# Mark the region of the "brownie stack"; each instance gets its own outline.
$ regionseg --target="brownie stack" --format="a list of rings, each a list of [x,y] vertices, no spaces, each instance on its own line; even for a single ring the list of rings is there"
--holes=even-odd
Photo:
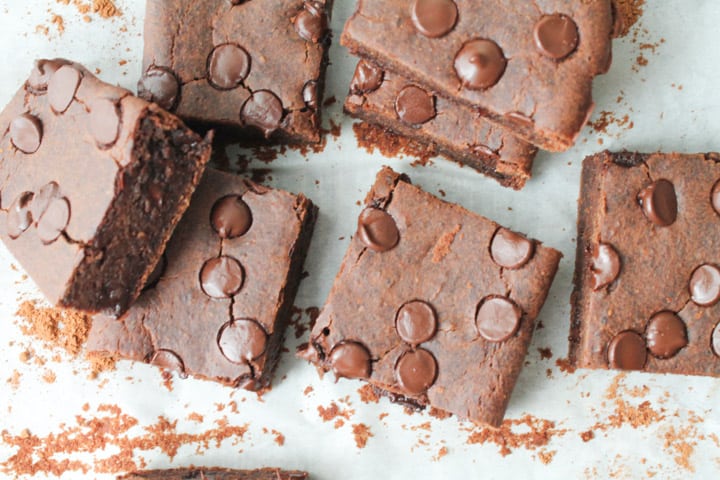
[[[345,105],[347,113],[424,144],[448,157],[494,178],[503,185],[520,190],[530,177],[532,164],[538,147],[550,151],[564,151],[572,145],[592,112],[592,82],[594,77],[608,70],[611,62],[612,7],[610,0],[571,2],[553,0],[540,4],[532,1],[508,2],[494,0],[363,0],[346,25],[340,42],[360,57]]]

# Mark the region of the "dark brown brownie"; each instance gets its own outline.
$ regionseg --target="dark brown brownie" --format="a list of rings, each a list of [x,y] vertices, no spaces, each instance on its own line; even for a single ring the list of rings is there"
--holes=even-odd
[[[138,85],[139,96],[156,102],[191,123],[225,127],[232,134],[247,138],[297,143],[312,143],[320,141],[320,112],[330,36],[328,20],[333,0],[148,0],[145,23],[143,75]]]
[[[305,480],[309,478],[307,473],[299,471],[286,471],[275,468],[266,468],[254,470],[237,470],[218,468],[180,468],[182,469],[160,470],[155,470],[132,473],[124,476],[118,477],[118,480],[235,480]]]
[[[643,371],[719,376],[720,371],[720,220],[720,155],[715,153],[691,155],[672,153],[641,154],[603,152],[584,160],[578,218],[578,240],[570,344],[570,359],[577,367],[630,369]]]
[[[385,70],[366,60],[361,60],[357,66],[344,107],[346,112],[371,123],[377,124],[428,146],[433,149],[462,164],[467,165],[497,180],[500,184],[520,190],[530,177],[533,160],[537,152],[536,148],[486,120],[471,108],[436,96],[401,76]]]
[[[479,423],[499,426],[525,358],[537,315],[544,302],[561,258],[561,253],[501,227],[492,221],[437,198],[410,184],[409,179],[385,167],[378,175],[359,218],[357,233],[353,238],[327,301],[312,331],[309,345],[302,348],[299,354],[324,370],[333,370],[336,377],[361,378],[399,402],[421,408],[429,405]]]
[[[304,196],[266,188],[234,175],[208,170],[198,189],[188,210],[169,243],[164,259],[146,290],[131,309],[118,320],[101,315],[94,318],[88,341],[88,350],[146,362],[179,372],[181,376],[190,375],[252,390],[260,390],[268,385],[278,358],[317,214],[317,208]]]
[[[77,63],[58,60],[39,60],[27,81],[0,115],[0,238],[51,302],[66,307],[118,314],[126,310],[138,295],[176,225],[186,208],[210,156],[210,139],[204,140],[190,130],[176,117],[120,88],[102,82]]]
[[[385,68],[398,73],[441,95],[477,109],[482,115],[542,148],[551,151],[561,151],[570,148],[593,110],[592,81],[596,75],[606,72],[610,65],[613,18],[610,0],[567,1],[563,0],[536,1],[471,0],[362,0],[346,24],[341,43],[349,48],[353,54],[368,58]]]

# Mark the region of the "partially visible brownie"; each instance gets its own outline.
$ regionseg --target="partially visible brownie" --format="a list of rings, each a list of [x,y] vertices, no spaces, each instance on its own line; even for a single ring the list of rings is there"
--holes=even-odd
[[[121,358],[146,362],[185,374],[251,390],[260,390],[268,385],[278,358],[317,215],[317,209],[306,197],[264,187],[230,174],[208,170],[168,246],[167,251],[143,294],[129,311],[118,319],[100,315],[94,318],[87,345],[90,352],[108,353]]]
[[[309,478],[307,473],[299,471],[287,471],[275,468],[266,468],[254,470],[236,470],[220,468],[181,468],[177,469],[141,471],[118,477],[118,480],[305,480]]]
[[[557,269],[561,254],[459,206],[445,202],[412,185],[407,177],[385,167],[377,176],[358,221],[358,229],[350,244],[327,301],[311,333],[310,342],[298,353],[325,371],[333,371],[337,377],[364,379],[396,401],[419,408],[429,405],[475,422],[498,426],[501,422],[526,355],[537,316],[544,302]]]
[[[320,141],[320,114],[330,38],[328,20],[333,0],[148,0],[145,20],[143,74],[138,85],[139,96],[158,103],[193,124],[215,126],[246,139],[264,139],[294,143],[314,143]]]
[[[429,90],[473,108],[492,121],[546,150],[563,151],[572,145],[592,112],[592,84],[594,77],[608,70],[611,60],[611,35],[614,27],[611,0],[589,0],[581,1],[551,0],[540,2],[528,0],[363,0],[358,2],[356,11],[346,24],[341,41],[353,54],[370,59],[382,67],[400,74]]]
[[[624,152],[618,153],[603,152],[584,159],[578,217],[578,238],[570,342],[570,359],[576,366],[584,368],[611,368],[655,372],[720,376],[720,155],[714,153],[690,155],[673,153],[644,154]]]
[[[188,204],[211,153],[210,137],[203,139],[189,129],[175,116],[121,88],[102,82],[80,65],[63,59],[38,60],[29,78],[0,115],[0,238],[51,303],[83,310],[119,314],[126,310],[139,294]]]

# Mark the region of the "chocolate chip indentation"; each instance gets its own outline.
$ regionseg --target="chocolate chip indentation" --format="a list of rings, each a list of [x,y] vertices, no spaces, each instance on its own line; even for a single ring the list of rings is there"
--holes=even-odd
[[[378,89],[382,84],[384,76],[384,71],[377,66],[363,59],[357,65],[351,82],[350,89],[351,94],[359,95],[369,93]]]
[[[417,125],[425,123],[435,117],[436,113],[434,96],[423,89],[414,85],[408,85],[400,91],[395,100],[395,109],[399,119],[406,123],[413,125]]]
[[[178,373],[181,378],[186,378],[184,363],[179,355],[172,351],[167,349],[158,349],[150,358],[149,362],[150,364],[169,371],[174,371]]]
[[[437,329],[437,321],[435,313],[432,307],[426,302],[415,300],[405,304],[397,311],[395,326],[398,334],[402,340],[414,346],[421,344],[433,338]]]
[[[211,211],[210,218],[212,227],[222,239],[230,239],[239,237],[245,234],[250,228],[252,224],[252,214],[250,208],[240,195],[228,195],[216,201]]]
[[[238,87],[248,75],[250,71],[251,59],[247,51],[238,45],[227,43],[216,46],[210,54],[207,63],[207,73],[209,83],[214,87],[221,90],[230,90]]]
[[[73,101],[75,94],[80,84],[82,76],[80,72],[74,67],[70,65],[64,65],[55,72],[50,79],[48,86],[48,97],[50,105],[55,112],[59,114],[64,113]]]
[[[154,102],[166,110],[173,110],[176,106],[180,91],[180,84],[176,75],[168,67],[150,66],[138,82],[138,96],[150,102]]]
[[[318,82],[315,80],[310,80],[305,83],[302,91],[303,99],[306,107],[311,110],[317,110],[319,105],[318,104]]]
[[[646,344],[641,335],[634,331],[630,330],[626,330],[616,335],[609,343],[607,352],[609,365],[612,368],[626,370],[640,370],[644,368],[647,357],[647,351]]]
[[[255,360],[265,353],[267,342],[267,335],[264,329],[257,321],[249,319],[235,319],[223,325],[218,333],[217,342],[222,354],[230,361],[234,363],[243,363]]]
[[[329,355],[330,364],[337,378],[369,378],[371,373],[371,359],[370,354],[366,347],[357,342],[349,341],[343,341],[333,347]]]
[[[677,198],[674,186],[669,180],[662,179],[652,183],[640,191],[637,198],[647,219],[659,226],[669,226],[675,222],[677,215]]]
[[[491,242],[490,250],[491,256],[496,264],[502,267],[510,269],[516,269],[521,267],[527,263],[534,253],[534,243],[522,236],[505,228],[499,228],[495,234]]]
[[[720,300],[720,269],[714,265],[709,264],[705,264],[698,267],[692,274],[689,284],[689,289],[692,301],[701,306],[712,306]]]
[[[369,248],[378,252],[384,252],[392,249],[398,244],[400,236],[396,223],[392,216],[383,210],[372,207],[368,207],[359,216],[357,233],[361,241]]]
[[[678,351],[685,347],[688,342],[686,327],[682,319],[675,313],[668,311],[663,311],[653,315],[650,319],[647,326],[645,335],[648,349],[655,357],[662,359],[670,358],[676,355]]]
[[[323,39],[328,27],[328,22],[323,4],[317,1],[305,1],[303,8],[294,19],[294,26],[296,31],[301,38],[306,41],[317,43]]]
[[[203,266],[200,273],[200,281],[202,289],[207,295],[213,298],[228,298],[232,297],[239,292],[242,287],[244,280],[244,271],[239,261],[229,256],[221,256],[208,260]]]
[[[39,118],[27,113],[14,117],[10,124],[10,140],[15,147],[22,152],[27,154],[31,154],[37,151],[40,146],[42,138],[42,124]]]
[[[411,395],[419,395],[427,391],[434,383],[437,376],[438,369],[437,362],[432,353],[424,349],[419,349],[412,351],[408,351],[400,357],[395,367],[395,376],[398,383],[405,392]]]
[[[716,213],[720,216],[720,181],[717,181],[713,187],[711,194],[711,203]]]
[[[502,50],[494,41],[486,39],[475,39],[464,44],[455,57],[454,64],[455,71],[463,87],[474,90],[488,89],[497,83],[504,73],[507,63]]]
[[[266,90],[260,90],[253,93],[244,103],[241,110],[241,119],[248,125],[260,129],[267,138],[279,127],[284,114],[282,103],[278,97],[273,92]]]
[[[56,241],[61,235],[66,228],[69,222],[71,213],[70,204],[67,198],[61,197],[55,197],[48,203],[47,207],[41,217],[37,220],[37,232],[38,236],[45,245],[50,244]]]
[[[438,38],[444,36],[452,30],[457,22],[458,14],[457,6],[453,0],[415,0],[412,5],[411,10],[411,16],[413,24],[418,32],[427,37],[434,38]]]
[[[579,35],[577,25],[571,18],[563,14],[556,13],[549,15],[545,15],[540,18],[536,24],[534,30],[534,37],[537,48],[545,55],[555,60],[561,60],[565,58],[575,51],[578,45],[579,39]]]
[[[91,132],[97,143],[98,147],[103,148],[110,148],[117,140],[120,134],[121,114],[119,107],[114,101],[107,99],[100,99],[93,102],[90,107],[89,126]]]
[[[478,333],[487,340],[493,342],[501,342],[510,338],[517,330],[519,326],[522,313],[520,309],[510,300],[504,297],[495,296],[485,298],[480,304],[476,313],[475,322]]]
[[[620,258],[617,252],[611,245],[605,243],[601,243],[592,247],[592,263],[591,267],[592,273],[592,288],[596,291],[601,289],[609,285],[618,277],[621,266]]]
[[[8,236],[12,239],[17,239],[32,225],[33,219],[31,207],[34,196],[33,192],[23,192],[12,202],[8,210],[6,220],[7,224],[6,226]]]

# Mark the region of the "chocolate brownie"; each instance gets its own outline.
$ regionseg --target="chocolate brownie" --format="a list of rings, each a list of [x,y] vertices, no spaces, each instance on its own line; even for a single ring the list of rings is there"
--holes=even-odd
[[[237,470],[218,468],[179,468],[181,469],[161,470],[155,470],[132,473],[124,476],[118,477],[118,480],[221,480],[305,480],[309,477],[307,473],[299,471],[286,471],[275,468],[266,468],[254,470]]]
[[[181,376],[190,375],[252,390],[261,389],[268,385],[279,354],[317,214],[317,208],[306,197],[264,187],[233,175],[208,169],[186,214],[169,243],[164,258],[143,294],[129,311],[118,319],[99,315],[94,318],[88,341],[88,351],[108,353],[121,358],[147,362],[169,370],[176,370]]]
[[[80,65],[66,60],[38,60],[29,78],[0,115],[0,238],[52,304],[84,310],[123,313],[138,295],[178,221],[187,207],[211,153],[210,138],[204,140],[190,130],[176,117],[120,88],[102,82]]]
[[[578,239],[570,343],[570,359],[577,367],[626,369],[660,372],[719,376],[720,372],[720,185],[720,155],[715,153],[690,155],[671,153],[640,154],[603,152],[584,160],[578,218]]]
[[[377,176],[358,221],[358,226],[328,299],[311,333],[310,344],[301,348],[299,355],[338,377],[363,379],[396,401],[420,408],[428,405],[476,422],[499,426],[525,358],[536,318],[543,304],[557,269],[561,254],[459,206],[445,202],[412,185],[407,177],[385,167]]]
[[[366,60],[361,60],[357,66],[344,107],[346,112],[371,123],[378,124],[408,138],[421,143],[457,162],[471,167],[495,179],[504,186],[521,189],[531,175],[532,163],[537,151],[535,147],[510,134],[505,130],[490,123],[471,108],[439,97],[401,76],[385,70]]]
[[[506,1],[498,0],[364,0],[359,2],[356,11],[346,24],[341,41],[354,54],[371,59],[382,67],[401,74],[427,89],[476,109],[487,118],[546,150],[561,151],[570,148],[593,110],[592,83],[594,77],[607,71],[610,65],[613,18],[610,0],[565,1],[551,0],[539,3],[531,0]]]
[[[234,135],[250,138],[295,143],[312,143],[320,141],[320,112],[330,36],[328,20],[333,0],[148,0],[145,23],[143,75],[138,84],[139,96],[156,102],[191,123],[223,127]]]

